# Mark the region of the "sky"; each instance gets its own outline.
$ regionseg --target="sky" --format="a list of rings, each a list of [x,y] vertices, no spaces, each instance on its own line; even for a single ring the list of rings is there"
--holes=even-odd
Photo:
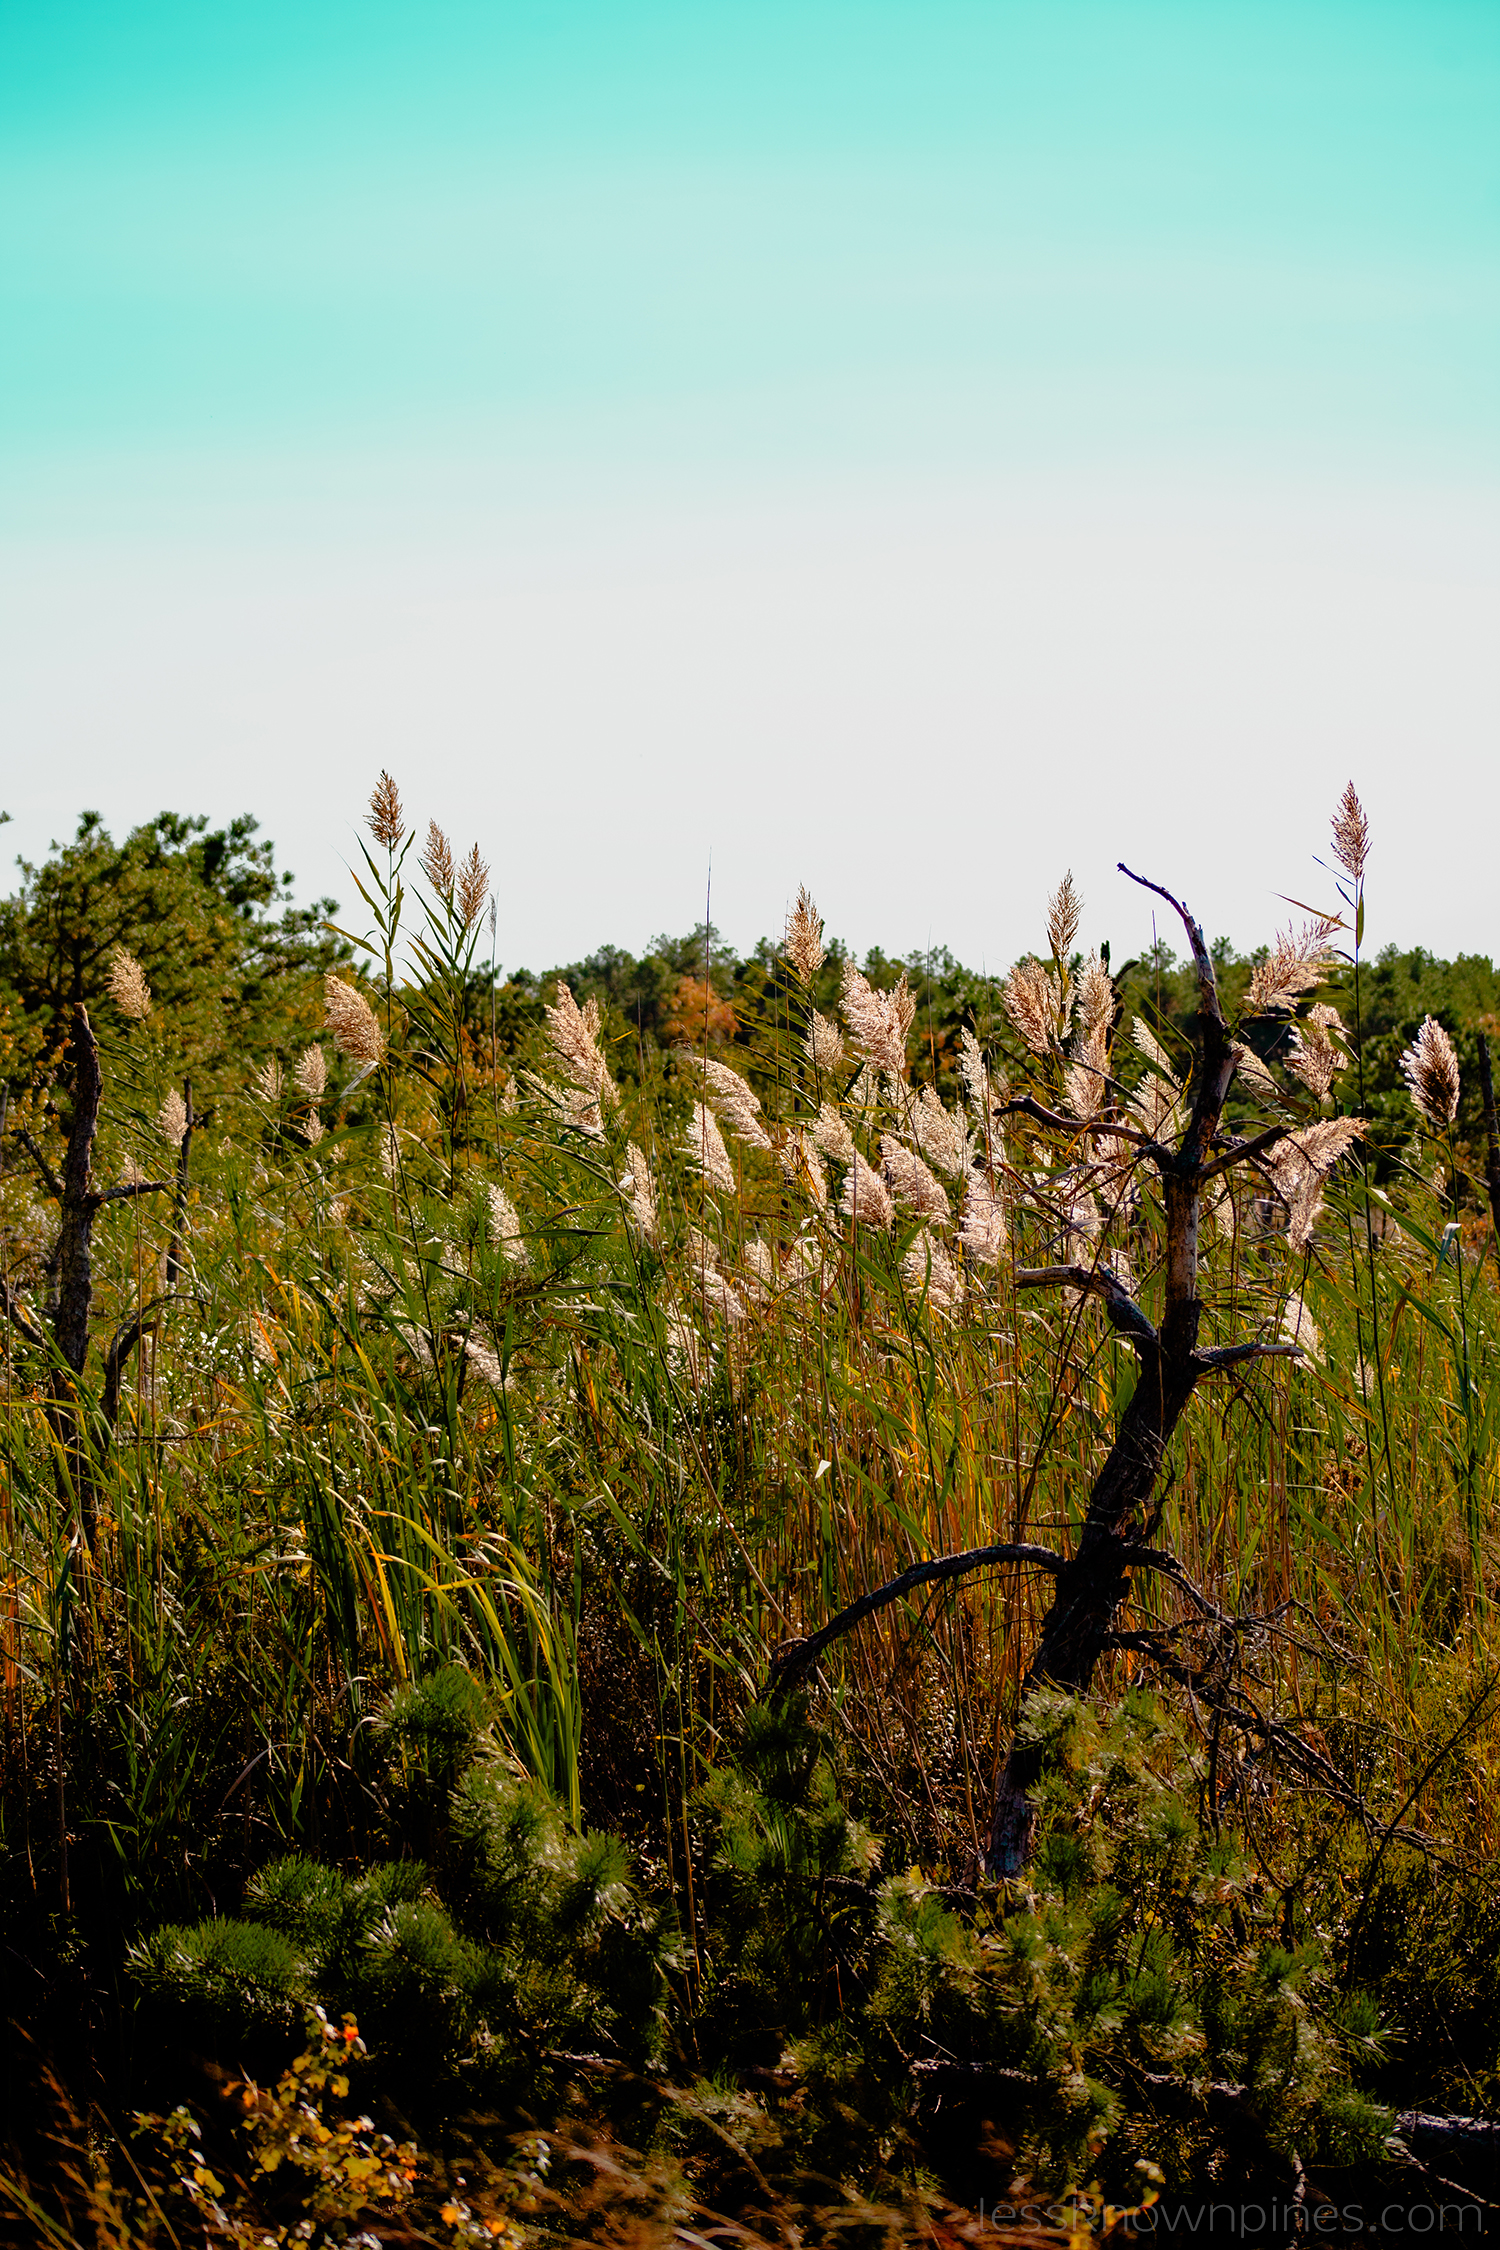
[[[1069,865],[1086,896],[1085,935],[1133,950],[1152,936],[1150,902],[1115,872],[1120,859],[1185,894],[1211,933],[1259,943],[1296,899],[1322,899],[1328,813],[1352,776],[1374,824],[1368,938],[1494,954],[1500,453],[1500,13],[1491,0],[722,0],[255,1],[0,0],[0,798],[12,850],[34,858],[93,806],[119,831],[161,809],[258,815],[306,895],[350,897],[360,809],[379,769],[495,868],[502,960],[535,967],[712,917],[737,946],[776,930],[801,881],[845,940],[1002,966],[1038,939],[1046,893]]]

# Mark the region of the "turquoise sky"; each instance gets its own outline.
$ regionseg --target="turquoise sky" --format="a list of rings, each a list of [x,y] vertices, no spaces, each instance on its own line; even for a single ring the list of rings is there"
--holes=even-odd
[[[879,707],[910,710],[910,756],[926,755],[919,677],[942,643],[944,728],[976,787],[1026,759],[1038,699],[1005,700],[1018,669],[1091,664],[1119,623],[1112,586],[1175,571],[1183,589],[1219,584],[1225,730],[1238,741],[1257,678],[1293,667],[1325,724],[1330,776],[1392,699],[1378,675],[1406,552],[1428,585],[1452,572],[1467,637],[1398,651],[1415,726],[1423,661],[1444,667],[1443,728],[1463,775],[1493,743],[1494,669],[1479,622],[1492,583],[1500,443],[1500,7],[1492,0],[1044,0],[548,4],[0,0],[0,562],[10,594],[0,717],[22,775],[5,789],[28,849],[68,822],[68,792],[134,818],[206,772],[241,799],[245,763],[326,775],[325,810],[255,807],[323,881],[348,847],[330,807],[357,795],[382,713],[424,710],[424,666],[469,683],[445,704],[446,758],[503,811],[495,761],[539,742],[587,776],[627,758],[644,797],[678,788],[693,743],[732,742],[745,668],[785,688],[759,719],[801,773],[866,755],[889,783],[908,751],[851,714],[849,676],[888,662],[893,618],[915,616],[950,563],[955,591]],[[1156,661],[1121,684],[1127,733],[1213,734],[1214,702],[1200,680],[1191,711],[1159,702],[1181,653],[1167,602]],[[722,709],[707,673],[684,708],[672,624],[685,589],[720,588]],[[1332,541],[1327,661],[1272,604],[1279,573]],[[642,835],[642,875],[665,881],[669,845],[697,868],[739,817],[706,790],[696,823]],[[187,694],[177,618],[220,588],[219,678]],[[1047,522],[1049,479],[1087,552],[1043,540],[998,557],[985,525]],[[467,639],[418,624],[461,544]],[[850,924],[900,931],[848,838]],[[629,661],[608,645],[611,575],[648,599]],[[674,919],[608,886],[615,834],[599,835],[596,917]],[[552,631],[573,699],[566,729],[525,652]],[[1103,690],[1045,756],[1102,758]],[[911,914],[976,950],[964,906],[938,884]],[[961,592],[986,573],[1012,629],[1008,657]],[[777,862],[739,935],[774,921],[796,871]],[[821,670],[815,619],[838,578],[838,671]],[[1163,532],[1141,494],[1186,494],[1192,529]],[[520,888],[515,907],[542,952],[560,914]],[[342,686],[297,668],[343,633]],[[370,542],[411,541],[368,591]],[[1259,651],[1233,643],[1233,617],[1255,612]],[[1019,586],[1051,605],[1027,638]],[[392,630],[409,644],[409,673],[390,674]],[[1394,558],[1372,594],[1359,555]]]
[[[1034,459],[1055,454],[1394,457],[1424,467],[1495,459],[1500,425],[1500,9],[1490,0],[1006,4],[701,0],[701,5],[373,3],[8,1],[0,11],[0,437],[12,458],[75,448],[473,447],[709,461]]]

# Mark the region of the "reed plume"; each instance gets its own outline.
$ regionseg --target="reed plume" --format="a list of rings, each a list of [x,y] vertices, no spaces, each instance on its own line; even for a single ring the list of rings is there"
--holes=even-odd
[[[894,1224],[894,1207],[884,1182],[856,1150],[845,1177],[840,1206],[842,1212],[858,1224],[889,1231]]]
[[[492,1349],[471,1335],[465,1338],[463,1348],[465,1358],[484,1382],[494,1391],[503,1392],[507,1386],[501,1361]]]
[[[757,1290],[766,1296],[774,1295],[780,1284],[780,1274],[773,1251],[761,1237],[757,1235],[749,1238],[744,1245],[742,1254],[747,1273]]]
[[[325,1129],[319,1114],[314,1110],[297,1126],[302,1137],[311,1148],[317,1146],[323,1138]]]
[[[396,784],[383,768],[376,785],[370,796],[367,823],[376,841],[392,852],[400,843],[405,832],[404,814]]]
[[[998,1263],[1007,1245],[1007,1231],[1001,1198],[988,1172],[977,1168],[970,1174],[966,1190],[959,1239],[966,1253],[982,1265],[994,1268]]]
[[[1018,963],[1001,991],[1004,1008],[1018,1034],[1033,1053],[1045,1056],[1057,1041],[1065,1020],[1065,993],[1057,975],[1032,958]]]
[[[642,1240],[653,1246],[658,1242],[659,1215],[655,1185],[647,1159],[638,1145],[633,1140],[627,1144],[627,1172],[621,1183],[622,1192],[629,1196],[628,1218]]]
[[[1370,839],[1368,823],[1351,780],[1342,796],[1332,824],[1333,850],[1335,858],[1357,884],[1362,881],[1368,857]]]
[[[945,1219],[951,1214],[947,1195],[922,1157],[893,1135],[885,1134],[881,1141],[882,1171],[896,1201],[919,1217]]]
[[[703,1101],[694,1101],[692,1120],[684,1144],[688,1157],[702,1175],[705,1186],[725,1195],[735,1195],[737,1182],[727,1148],[712,1110]]]
[[[1424,1121],[1435,1131],[1442,1131],[1456,1119],[1460,1093],[1460,1077],[1457,1057],[1451,1039],[1440,1023],[1429,1014],[1425,1018],[1414,1040],[1401,1057],[1400,1065],[1414,1104]]]
[[[1281,1322],[1281,1335],[1283,1340],[1296,1346],[1308,1358],[1319,1364],[1323,1361],[1323,1346],[1319,1329],[1299,1294],[1290,1291],[1283,1310]]]
[[[108,987],[111,998],[126,1017],[143,1021],[150,1017],[152,1006],[151,991],[139,961],[122,946],[117,946],[111,964]]]
[[[173,1087],[164,1098],[157,1113],[157,1125],[163,1137],[172,1147],[180,1149],[186,1135],[188,1122],[186,1107],[182,1095]]]
[[[617,1101],[618,1094],[599,1043],[602,1015],[598,1000],[591,996],[581,1009],[566,982],[557,980],[554,1003],[544,1005],[548,1045],[558,1066],[573,1085],[600,1103]]]
[[[926,1158],[960,1181],[967,1177],[973,1155],[971,1137],[958,1119],[948,1112],[931,1086],[922,1086],[912,1113],[912,1129],[918,1146]]]
[[[798,1129],[788,1133],[776,1149],[777,1163],[783,1177],[791,1186],[799,1188],[820,1208],[826,1205],[828,1198],[828,1184],[825,1170],[816,1144],[806,1131]]]
[[[451,845],[443,829],[434,820],[429,820],[427,840],[420,860],[420,864],[434,890],[445,899],[451,902],[456,880],[456,872]]]
[[[1115,1000],[1113,983],[1099,955],[1089,955],[1078,984],[1078,1023],[1074,1037],[1071,1062],[1063,1074],[1071,1112],[1082,1119],[1092,1119],[1103,1106],[1107,1085],[1110,1035],[1113,1027]]]
[[[856,1153],[854,1140],[847,1123],[837,1109],[827,1102],[821,1105],[818,1117],[810,1127],[810,1136],[816,1147],[828,1158],[841,1166],[852,1165]]]
[[[273,1056],[267,1060],[256,1075],[255,1085],[263,1100],[273,1107],[279,1103],[283,1082],[283,1073],[278,1059]]]
[[[1362,1118],[1324,1118],[1287,1136],[1267,1152],[1267,1166],[1288,1212],[1288,1243],[1295,1251],[1305,1251],[1311,1244],[1323,1206],[1323,1184],[1328,1175],[1365,1128]]]
[[[961,1307],[964,1291],[963,1278],[941,1241],[923,1227],[901,1261],[901,1274],[908,1288],[917,1294],[925,1293],[929,1312],[938,1317],[949,1317]]]
[[[1066,971],[1081,920],[1083,902],[1069,870],[1049,900],[1047,911],[1047,932],[1052,955],[1061,970]]]
[[[522,1237],[520,1221],[514,1205],[503,1189],[492,1183],[487,1187],[487,1234],[491,1244],[507,1263],[524,1267],[529,1261],[528,1253]]]
[[[1237,1077],[1246,1089],[1262,1100],[1282,1100],[1282,1090],[1274,1076],[1254,1050],[1240,1042],[1233,1045]]]
[[[294,1070],[294,1079],[301,1092],[312,1101],[321,1098],[326,1089],[326,1065],[323,1050],[316,1043],[304,1050]]]
[[[476,841],[460,866],[457,882],[457,910],[465,930],[472,929],[479,921],[489,890],[489,867],[482,858]]]
[[[1291,1031],[1287,1067],[1320,1101],[1330,1094],[1337,1073],[1348,1067],[1348,1056],[1330,1035],[1335,1029],[1341,1033],[1345,1030],[1338,1009],[1325,1004],[1315,1004],[1309,1011],[1306,1019]]]
[[[804,885],[799,890],[796,905],[788,919],[782,951],[802,984],[809,987],[826,957],[822,938],[823,924],[809,892]]]
[[[806,1036],[805,1046],[808,1057],[816,1069],[823,1071],[835,1071],[844,1059],[844,1040],[838,1026],[814,1009]]]
[[[845,965],[841,998],[845,1019],[857,1050],[876,1070],[904,1080],[907,1067],[906,1040],[915,1012],[915,996],[911,993],[904,969],[895,987],[888,992],[878,992],[851,962]]]
[[[331,1033],[340,1052],[364,1072],[382,1062],[385,1051],[384,1035],[372,1008],[356,988],[332,972],[325,974],[325,1028]]]
[[[1254,967],[1246,997],[1245,1010],[1250,1015],[1277,1013],[1292,1007],[1300,994],[1322,982],[1334,960],[1329,941],[1341,925],[1337,917],[1320,916],[1309,919],[1299,932],[1290,927],[1279,933],[1265,960]]]
[[[698,1056],[684,1050],[682,1059],[697,1068],[705,1084],[708,1099],[722,1123],[747,1145],[760,1150],[770,1150],[772,1143],[760,1119],[761,1103],[744,1078],[727,1065],[711,1057]]]

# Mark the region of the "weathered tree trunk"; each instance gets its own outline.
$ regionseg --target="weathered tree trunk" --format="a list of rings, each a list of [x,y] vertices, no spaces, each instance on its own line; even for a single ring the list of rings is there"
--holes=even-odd
[[[1500,1253],[1500,1124],[1498,1124],[1489,1045],[1486,1035],[1481,1031],[1477,1036],[1486,1142],[1486,1180],[1497,1244],[1497,1253]]]
[[[73,1107],[61,1179],[54,1174],[42,1151],[24,1129],[16,1133],[59,1206],[59,1229],[46,1267],[51,1284],[45,1312],[51,1332],[46,1414],[54,1442],[57,1485],[62,1507],[75,1509],[78,1534],[91,1552],[96,1541],[98,1509],[96,1464],[80,1383],[88,1353],[93,1302],[92,1235],[98,1212],[107,1203],[167,1189],[166,1182],[139,1182],[102,1192],[94,1188],[91,1164],[103,1089],[97,1042],[82,1002],[75,1004],[67,1053],[73,1071]],[[123,1361],[141,1334],[144,1312],[125,1325],[111,1347],[106,1370],[105,1416],[112,1428]],[[50,1338],[0,1277],[0,1307],[26,1343],[46,1351]],[[186,1161],[180,1167],[180,1196],[185,1198]]]
[[[1140,1373],[1111,1449],[1092,1490],[1077,1548],[1057,1574],[1055,1593],[1022,1685],[1022,1699],[1042,1684],[1086,1692],[1131,1585],[1127,1555],[1145,1537],[1147,1512],[1170,1439],[1199,1379],[1216,1362],[1196,1349],[1202,1308],[1197,1292],[1199,1211],[1204,1170],[1234,1072],[1235,1057],[1219,1002],[1213,966],[1201,930],[1177,900],[1171,899],[1187,929],[1199,982],[1191,1117],[1178,1149],[1153,1151],[1162,1179],[1166,1216],[1165,1308],[1159,1334],[1131,1332],[1140,1360]],[[1030,1793],[1039,1775],[1039,1752],[1019,1738],[1011,1744],[997,1787],[987,1859],[991,1874],[1018,1874],[1030,1861],[1035,1822]]]

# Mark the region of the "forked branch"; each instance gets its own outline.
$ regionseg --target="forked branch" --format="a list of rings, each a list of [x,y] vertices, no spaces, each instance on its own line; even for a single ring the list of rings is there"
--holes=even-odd
[[[1062,1559],[1051,1549],[1037,1544],[1008,1542],[967,1550],[915,1564],[891,1581],[861,1596],[813,1634],[781,1646],[770,1659],[770,1690],[774,1693],[789,1693],[816,1663],[825,1649],[870,1616],[926,1584],[959,1578],[987,1568],[1009,1565],[1036,1567],[1054,1574],[1062,1567]]]
[[[1139,1346],[1158,1347],[1159,1339],[1155,1327],[1121,1282],[1106,1268],[1070,1264],[1036,1268],[1018,1268],[1013,1277],[1017,1290],[1053,1287],[1064,1287],[1100,1296],[1104,1301],[1106,1315],[1112,1324]]]

